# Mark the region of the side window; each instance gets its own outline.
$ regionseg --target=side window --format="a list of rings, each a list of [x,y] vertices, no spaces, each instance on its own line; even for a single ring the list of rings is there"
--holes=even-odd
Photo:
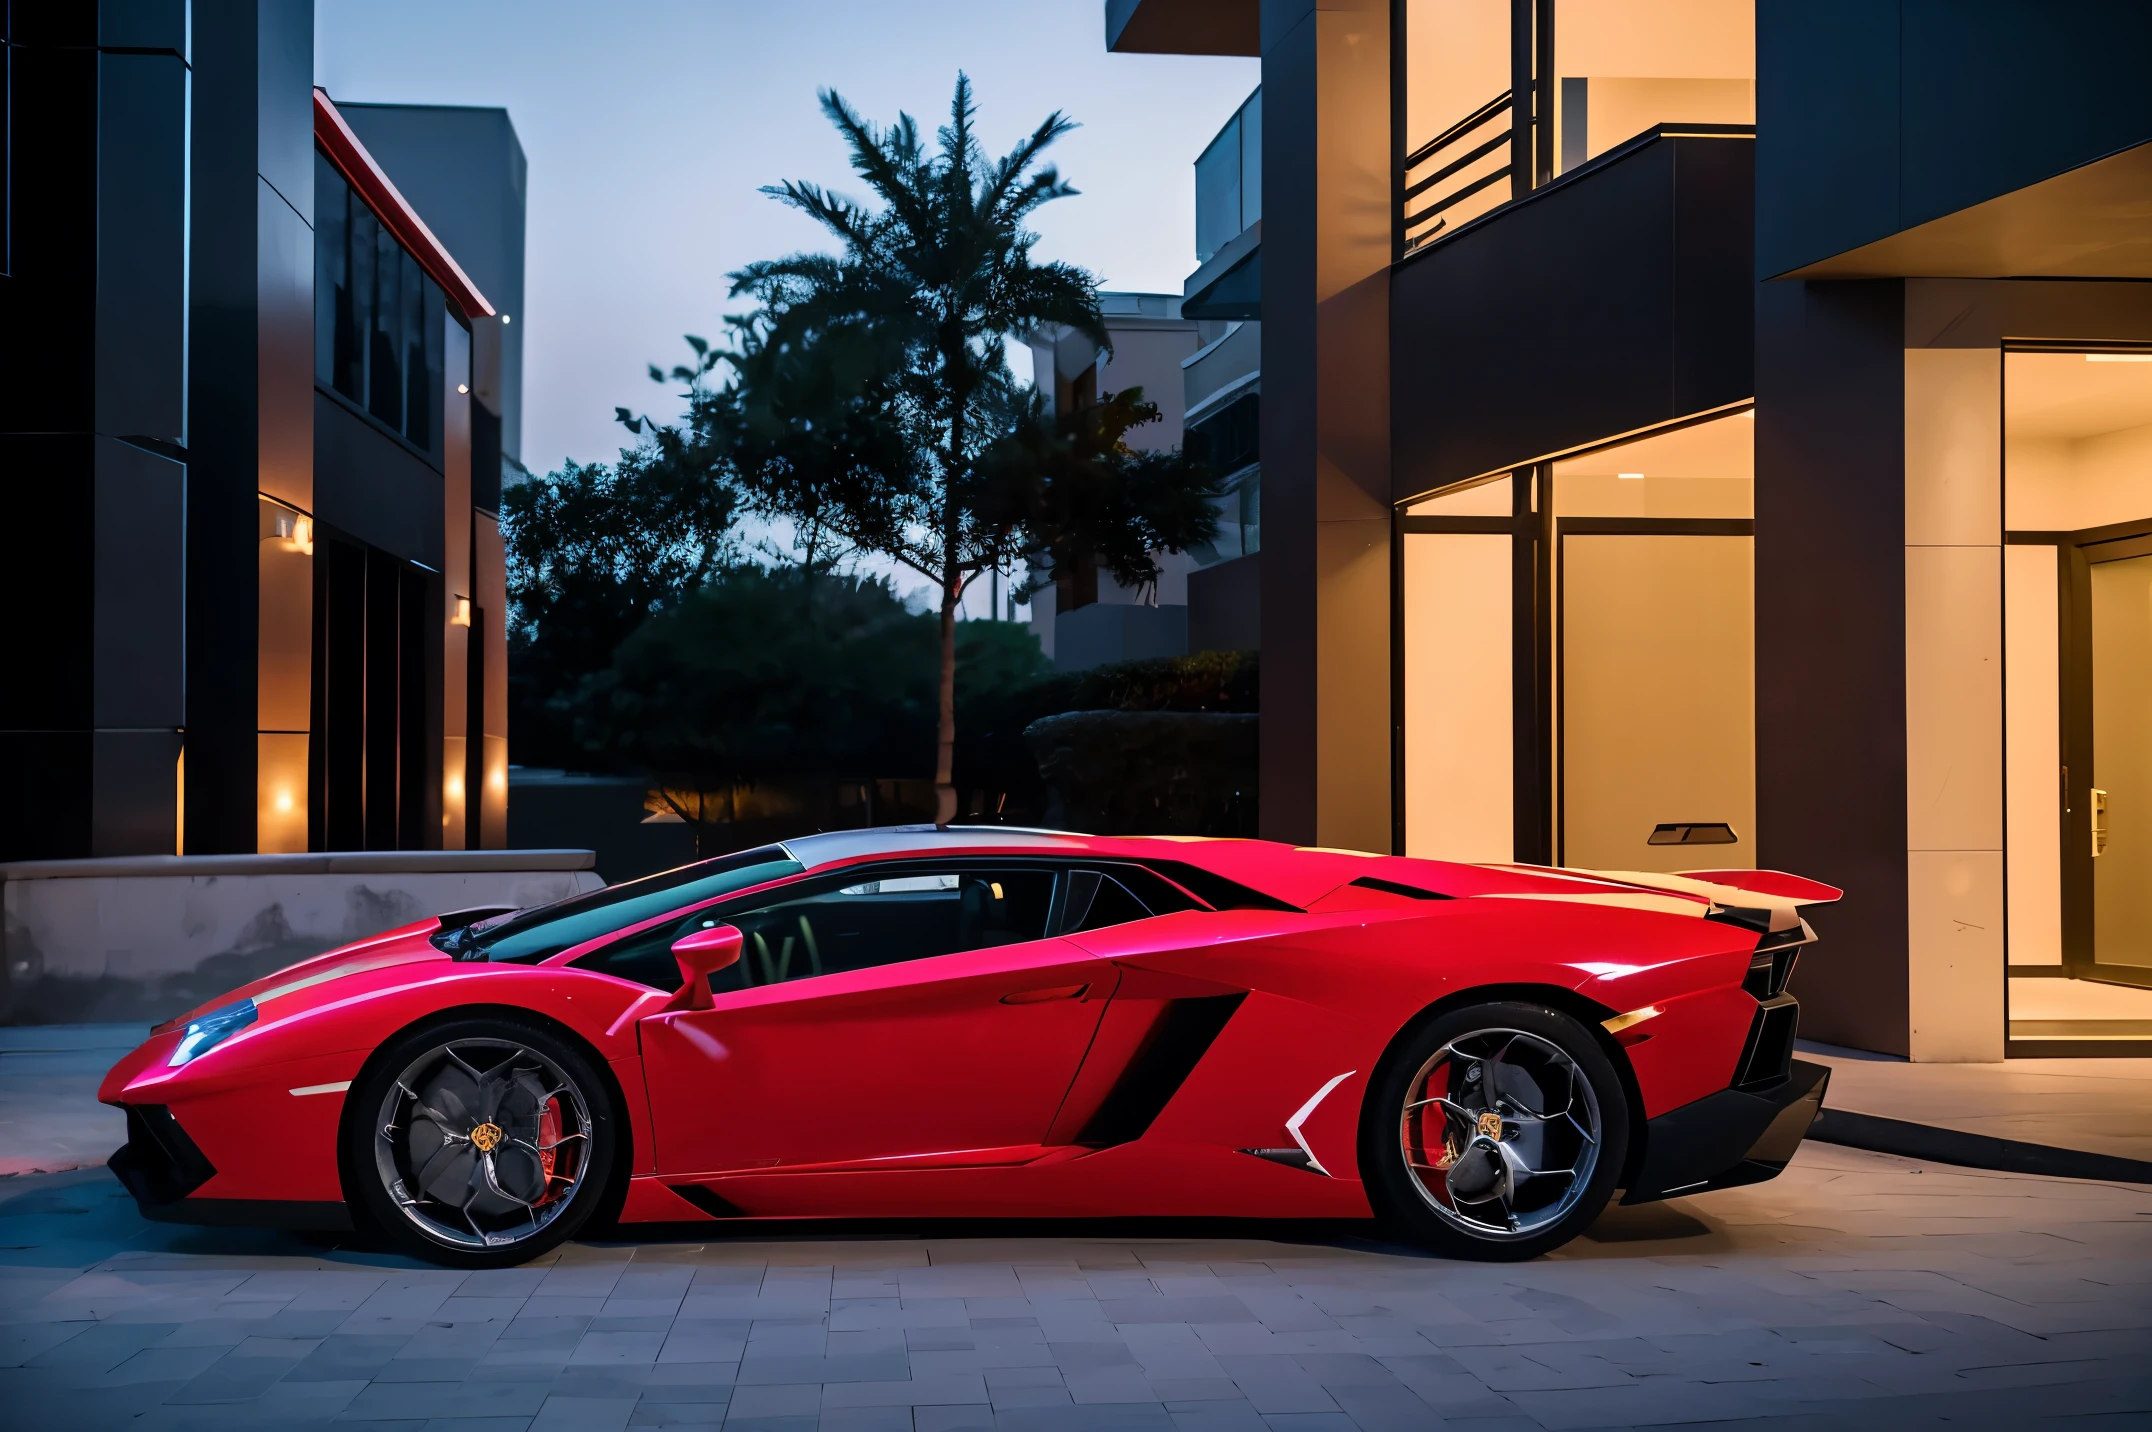
[[[1072,872],[1062,928],[1069,933],[1105,928],[1178,911],[1205,908],[1169,882],[1139,866],[1118,866],[1105,870],[1080,870]]]
[[[574,963],[670,991],[680,983],[670,943],[697,928],[728,922],[742,931],[741,960],[712,977],[713,991],[722,992],[1045,938],[1056,876],[1045,869],[937,870],[909,867],[856,872],[788,887],[784,899],[745,908],[717,906],[623,939]]]

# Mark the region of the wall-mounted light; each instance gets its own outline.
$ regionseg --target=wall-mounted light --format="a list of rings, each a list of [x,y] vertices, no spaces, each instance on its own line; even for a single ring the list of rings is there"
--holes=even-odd
[[[511,324],[512,320],[511,316],[505,312],[500,315],[500,320],[503,325]]]
[[[454,596],[450,624],[467,628],[471,625],[472,615],[471,600],[467,596]]]
[[[275,798],[275,808],[281,814],[288,814],[294,809],[294,800],[291,792],[287,789],[279,789]]]
[[[463,799],[464,790],[461,777],[451,775],[447,779],[445,785],[445,793],[448,799],[459,802]]]
[[[468,394],[470,390],[468,383],[459,383],[455,391],[460,395]]]
[[[1641,472],[1622,472],[1617,474],[1617,477],[1622,480],[1640,480],[1644,478],[1645,474]]]
[[[291,544],[294,550],[311,555],[313,546],[313,527],[310,519],[295,513],[281,511],[273,519],[273,539]]]

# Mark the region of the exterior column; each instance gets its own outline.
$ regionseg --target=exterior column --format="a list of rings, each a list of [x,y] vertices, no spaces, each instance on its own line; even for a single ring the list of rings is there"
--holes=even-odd
[[[1388,267],[1392,254],[1390,6],[1383,0],[1264,0],[1260,19],[1264,94],[1263,372],[1262,753],[1261,829],[1265,838],[1379,851],[1391,848],[1389,381]]]
[[[1803,955],[1794,978],[1806,1037],[1889,1053],[1908,1054],[1907,600],[1903,284],[1888,281],[1759,283],[1756,313],[1755,570],[1758,862],[1846,888],[1849,897],[1817,920],[1823,939]]]

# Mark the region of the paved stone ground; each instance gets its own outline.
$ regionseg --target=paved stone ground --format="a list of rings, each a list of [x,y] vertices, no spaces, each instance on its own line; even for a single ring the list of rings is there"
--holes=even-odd
[[[103,1170],[0,1180],[0,1427],[88,1429],[401,1428],[419,1432],[613,1432],[632,1427],[806,1429],[1181,1429],[1185,1432],[1468,1427],[1492,1431],[1752,1422],[1793,1428],[2152,1427],[2152,1188],[1973,1172],[1810,1143],[1778,1182],[1607,1215],[1585,1240],[1530,1265],[1438,1262],[1348,1229],[1121,1227],[791,1231],[714,1241],[705,1227],[634,1242],[576,1244],[527,1269],[466,1275],[292,1235],[146,1225]]]

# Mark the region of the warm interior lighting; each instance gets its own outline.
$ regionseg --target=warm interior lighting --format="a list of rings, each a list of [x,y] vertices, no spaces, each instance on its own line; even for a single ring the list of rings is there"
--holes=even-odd
[[[1622,472],[1617,474],[1617,477],[1622,480],[1640,480],[1644,478],[1645,474],[1641,472]]]
[[[464,795],[461,777],[451,776],[446,780],[446,795],[452,800],[460,801]]]
[[[313,529],[311,519],[291,512],[280,512],[273,519],[273,538],[290,544],[293,550],[312,555]]]
[[[467,394],[470,391],[468,383],[458,383],[456,390],[459,395]]]
[[[459,595],[454,598],[451,624],[467,628],[471,625],[472,615],[470,598]]]
[[[488,783],[494,790],[505,790],[506,780],[505,773],[497,771],[489,776]]]
[[[275,804],[277,811],[281,814],[287,814],[292,811],[294,804],[293,797],[288,789],[280,789],[275,798]]]
[[[2084,355],[2087,362],[2100,363],[2152,363],[2152,353],[2089,353]]]

